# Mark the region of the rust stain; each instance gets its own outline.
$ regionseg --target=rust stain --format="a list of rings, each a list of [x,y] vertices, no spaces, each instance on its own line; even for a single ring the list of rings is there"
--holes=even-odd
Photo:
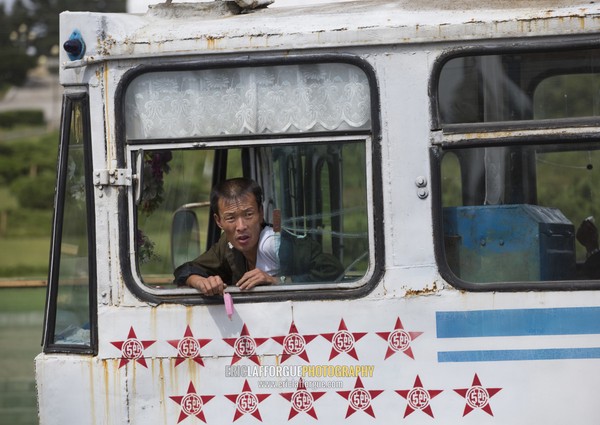
[[[159,310],[155,307],[150,308],[150,324],[151,332],[154,338],[156,338],[157,332],[157,322],[158,324],[157,315],[157,310]]]
[[[103,370],[104,392],[104,398],[105,416],[108,421],[110,409],[109,406],[109,393],[110,395],[109,388],[109,375],[108,364],[107,360],[101,360]]]
[[[128,397],[128,401],[130,399],[135,400],[137,397],[137,366],[138,362],[136,361],[132,361],[134,362],[131,362],[132,367],[131,369],[132,373],[131,378],[131,388],[128,388],[128,392],[130,393],[130,397]]]
[[[169,361],[169,363],[168,368],[169,366],[169,381],[172,389],[173,388],[179,388],[179,382],[177,373],[175,373],[175,358],[171,358],[167,360]]]
[[[165,382],[165,373],[162,358],[159,361],[159,386],[160,398],[159,402],[162,407],[161,412],[162,410],[163,416],[163,422],[167,424],[167,409],[165,408],[167,399],[166,395]]]
[[[90,409],[91,417],[94,424],[95,424],[96,420],[96,398],[94,395],[94,390],[95,386],[94,381],[94,369],[93,365],[91,361],[90,361],[86,363],[86,364],[88,368],[90,388],[92,393],[92,395],[90,403],[91,404]]]
[[[103,370],[104,392],[104,398],[105,418],[110,422],[110,393],[111,395],[110,386],[111,382],[109,369],[111,369],[115,372],[114,374],[113,385],[120,389],[119,382],[120,382],[117,364],[117,360],[113,359],[112,360],[106,359],[101,360]]]
[[[189,373],[190,377],[193,377],[197,382],[198,376],[198,374],[199,370],[197,365],[196,362],[190,359],[187,359],[189,369]]]
[[[218,48],[217,43],[220,39],[225,38],[222,36],[206,36],[207,49],[212,50],[214,50]]]
[[[406,292],[406,296],[409,297],[416,296],[431,295],[437,293],[439,289],[438,290],[437,282],[433,282],[431,289],[430,287],[426,287],[423,289],[416,290],[412,289],[407,290]]]
[[[207,40],[207,48],[211,50],[214,50],[216,47],[216,42],[214,38],[210,37],[208,37]]]
[[[98,39],[98,45],[97,49],[98,53],[102,56],[110,56],[110,52],[115,45],[116,45],[116,40],[110,35],[104,34],[103,33],[104,37],[100,39]]]

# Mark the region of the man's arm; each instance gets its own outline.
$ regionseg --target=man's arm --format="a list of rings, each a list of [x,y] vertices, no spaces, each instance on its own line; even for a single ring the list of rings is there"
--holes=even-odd
[[[192,287],[199,290],[202,294],[207,296],[218,295],[223,295],[224,290],[227,285],[222,281],[221,277],[217,275],[213,276],[203,277],[198,275],[192,274],[186,280],[187,286]]]
[[[236,284],[237,287],[242,290],[248,290],[260,285],[273,285],[279,283],[279,278],[271,275],[257,268],[256,268],[245,273],[242,277]]]
[[[179,286],[189,286],[198,289],[204,295],[222,295],[227,282],[231,281],[232,273],[226,258],[226,254],[223,249],[226,249],[226,242],[223,237],[207,251],[194,260],[183,264],[175,269],[174,274],[175,278],[174,283]]]

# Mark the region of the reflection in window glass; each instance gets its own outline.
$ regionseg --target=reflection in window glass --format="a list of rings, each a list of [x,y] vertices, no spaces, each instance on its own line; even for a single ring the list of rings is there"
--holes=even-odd
[[[274,210],[281,214],[282,234],[295,238],[315,241],[326,254],[335,257],[341,265],[343,273],[330,282],[352,281],[365,276],[369,265],[365,143],[356,141],[315,144],[296,144],[228,149],[225,162],[215,167],[215,161],[225,158],[223,150],[177,149],[149,150],[144,153],[145,170],[142,199],[137,209],[137,264],[145,284],[172,289],[173,271],[183,263],[194,259],[217,241],[209,233],[209,223],[213,220],[209,205],[209,198],[214,171],[226,167],[227,178],[243,175],[242,158],[252,158],[250,168],[256,168],[257,180],[263,187],[265,220],[272,224]],[[281,260],[283,270],[286,260]],[[317,270],[313,276],[320,276]]]
[[[68,147],[66,151],[66,179],[60,254],[59,283],[57,297],[57,307],[54,340],[54,344],[85,345],[90,345],[90,331],[89,288],[90,280],[87,221],[88,214],[86,200],[84,142],[83,112],[81,103],[74,103],[72,111]]]
[[[523,145],[511,147],[473,148],[454,149],[445,154],[441,163],[443,215],[446,260],[453,273],[464,281],[475,283],[567,280],[600,278],[600,257],[593,252],[598,243],[593,228],[585,233],[585,225],[577,235],[577,230],[586,218],[600,219],[600,193],[596,193],[600,183],[600,152],[597,146],[572,143],[567,151],[564,145]],[[456,187],[461,191],[461,200],[457,204]],[[580,241],[591,240],[588,244]]]
[[[591,117],[598,116],[600,112],[600,73],[600,50],[596,49],[548,52],[510,53],[496,55],[487,55],[456,57],[447,61],[442,67],[438,84],[439,115],[443,124],[475,123],[556,118]]]
[[[570,118],[600,115],[600,74],[572,74],[570,75],[560,75],[547,78],[542,81],[536,89],[534,96],[534,119]]]

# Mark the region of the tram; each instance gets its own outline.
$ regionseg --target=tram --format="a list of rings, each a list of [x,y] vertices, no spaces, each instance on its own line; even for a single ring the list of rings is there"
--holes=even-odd
[[[216,1],[200,3],[166,2],[150,6],[144,14],[65,12],[60,15],[60,82],[64,89],[43,349],[35,360],[40,424],[225,424],[238,423],[343,424],[599,424],[600,412],[595,394],[600,378],[600,271],[600,256],[595,218],[600,218],[600,4],[582,0],[495,0],[417,1],[371,0],[277,7],[270,1]],[[343,273],[334,279],[292,280],[244,291],[228,285],[234,308],[226,310],[223,296],[204,296],[194,288],[175,286],[173,270],[210,248],[221,236],[209,205],[211,187],[224,179],[240,176],[254,179],[262,186],[264,219],[296,239],[311,239],[342,265]]]

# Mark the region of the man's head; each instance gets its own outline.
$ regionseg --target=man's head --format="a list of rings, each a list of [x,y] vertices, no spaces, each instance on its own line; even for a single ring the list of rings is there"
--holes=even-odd
[[[214,186],[211,192],[210,199],[210,204],[213,214],[219,214],[219,207],[218,203],[221,198],[229,202],[234,201],[242,195],[253,194],[258,207],[262,207],[263,195],[262,188],[254,180],[247,178],[239,177],[222,181]]]
[[[214,187],[211,193],[211,207],[216,224],[225,232],[228,241],[238,250],[251,260],[255,260],[258,243],[264,220],[262,204],[262,189],[254,180],[243,178],[236,178],[222,181]]]

